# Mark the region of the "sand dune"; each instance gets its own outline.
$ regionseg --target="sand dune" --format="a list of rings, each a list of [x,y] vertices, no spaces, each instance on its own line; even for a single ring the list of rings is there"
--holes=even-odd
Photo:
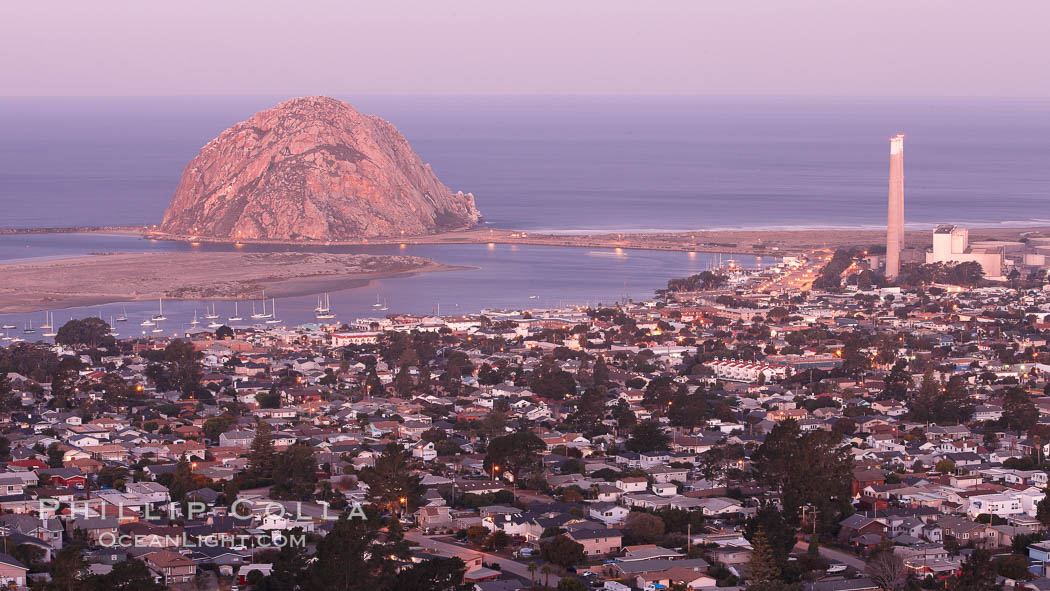
[[[411,273],[453,269],[421,257],[322,253],[281,252],[277,253],[116,253],[0,265],[0,313],[23,313],[56,308],[92,305],[110,302],[155,299],[161,297],[175,299],[228,299],[258,296],[262,289],[276,297],[299,295],[359,286],[375,278]]]

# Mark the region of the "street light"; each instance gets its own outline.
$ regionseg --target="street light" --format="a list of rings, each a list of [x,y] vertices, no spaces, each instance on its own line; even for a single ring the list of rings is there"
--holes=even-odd
[[[492,479],[496,481],[496,473],[500,471],[500,466],[498,465],[493,465],[492,474]]]

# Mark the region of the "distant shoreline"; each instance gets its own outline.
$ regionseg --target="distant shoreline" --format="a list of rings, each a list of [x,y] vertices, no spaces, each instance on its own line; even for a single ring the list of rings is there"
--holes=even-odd
[[[252,239],[232,240],[162,233],[147,226],[83,226],[75,227],[0,229],[0,235],[92,233],[140,236],[145,239],[181,242],[193,244],[261,245],[311,247],[330,247],[392,245],[501,244],[581,248],[612,248],[768,256],[790,256],[818,249],[833,249],[839,247],[867,247],[884,243],[885,231],[878,229],[835,229],[778,230],[772,229],[706,230],[641,233],[623,233],[609,232],[588,234],[537,232],[509,229],[481,228],[428,235],[376,238],[339,241],[308,241]],[[1050,235],[1050,226],[1033,225],[1029,227],[969,226],[971,240],[1016,240],[1024,234]],[[931,230],[910,230],[905,232],[906,247],[926,249],[931,243]]]

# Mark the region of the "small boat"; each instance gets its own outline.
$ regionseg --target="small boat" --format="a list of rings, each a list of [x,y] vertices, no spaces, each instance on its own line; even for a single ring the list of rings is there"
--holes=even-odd
[[[233,316],[228,317],[229,322],[241,321],[242,319],[239,315],[238,308],[238,304],[239,303],[235,302],[235,311]]]
[[[154,326],[156,323],[148,319],[146,319],[140,323],[140,326],[148,327],[149,326]]]
[[[158,314],[153,316],[152,319],[155,322],[167,320],[166,316],[164,316],[163,312],[162,301],[162,297],[159,301],[159,307]]]
[[[191,326],[198,326],[200,323],[199,319],[198,321],[196,310],[194,310],[194,315],[190,323]]]
[[[48,325],[44,326],[42,324],[41,328],[46,328],[48,332],[42,333],[42,336],[52,338],[57,336],[57,333],[53,327],[54,323],[53,317],[53,313],[45,313],[48,317],[46,321]]]
[[[223,326],[223,324],[214,320],[207,325],[208,328],[212,329],[216,329],[222,326]]]
[[[269,316],[265,321],[266,324],[277,324],[281,322],[280,320],[276,318],[275,313],[275,299],[273,299],[271,303],[271,312]]]
[[[4,330],[10,330],[18,328],[14,325],[10,324],[5,324],[1,326],[0,327]]]
[[[266,311],[265,303],[265,292],[263,292],[262,305],[262,312],[255,312],[254,301],[253,304],[253,313],[251,317],[254,319],[265,319],[274,317],[272,311],[268,314]]]
[[[215,305],[216,304],[212,303],[212,308],[210,313],[207,313],[207,306],[206,309],[206,313],[203,318],[210,320],[214,320],[219,318],[215,311]]]
[[[530,294],[529,299],[536,299],[539,297],[536,295],[531,295]]]
[[[164,330],[160,327],[156,327],[150,332],[155,333],[162,333],[163,331]]]
[[[29,321],[27,325],[24,327],[23,332],[27,334],[35,333],[37,331],[33,328],[31,320]]]
[[[331,312],[328,293],[324,293],[323,301],[319,298],[318,306],[315,310],[315,317],[318,319],[330,319],[335,318],[335,315]]]
[[[128,319],[126,311],[126,307],[122,306],[122,313],[121,315],[116,317],[115,320],[118,322],[124,322],[128,321]]]

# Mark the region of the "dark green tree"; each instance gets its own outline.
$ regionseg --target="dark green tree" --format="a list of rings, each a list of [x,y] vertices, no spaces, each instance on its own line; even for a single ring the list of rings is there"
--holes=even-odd
[[[626,444],[627,448],[632,451],[641,452],[663,450],[669,449],[670,437],[664,432],[662,427],[658,423],[651,421],[646,421],[636,425],[631,431],[631,435]]]
[[[373,502],[393,513],[412,512],[418,504],[418,500],[425,490],[420,484],[421,477],[411,472],[415,463],[410,453],[396,443],[390,443],[376,459],[374,467],[365,468],[361,472],[361,479],[369,485],[369,493]]]
[[[957,576],[950,580],[948,587],[951,591],[996,591],[1002,587],[996,583],[996,572],[991,560],[991,555],[989,551],[984,549],[975,549],[962,564]]]
[[[541,542],[540,549],[542,558],[546,561],[566,568],[583,563],[586,559],[586,554],[582,545],[574,541],[565,534],[562,534]]]
[[[500,472],[512,474],[515,482],[519,482],[522,475],[540,469],[542,465],[540,459],[539,452],[547,448],[544,442],[530,430],[525,427],[510,434],[492,439],[489,444],[484,464],[485,471],[494,472],[494,466],[500,466]]]

